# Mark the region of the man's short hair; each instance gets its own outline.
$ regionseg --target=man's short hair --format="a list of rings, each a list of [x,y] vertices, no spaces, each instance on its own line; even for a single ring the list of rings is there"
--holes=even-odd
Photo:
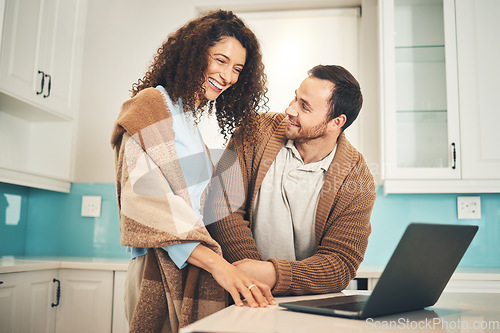
[[[334,87],[329,102],[330,109],[327,115],[327,122],[343,114],[347,117],[346,122],[342,127],[343,131],[352,124],[357,117],[362,106],[363,99],[359,84],[352,74],[343,67],[336,65],[318,65],[309,70],[308,74],[319,79],[327,80],[333,83]]]

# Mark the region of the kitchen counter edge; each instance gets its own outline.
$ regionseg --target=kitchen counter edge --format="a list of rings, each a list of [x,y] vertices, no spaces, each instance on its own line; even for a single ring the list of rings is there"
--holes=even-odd
[[[93,270],[116,271],[127,271],[129,259],[121,258],[71,257],[15,257],[5,256],[0,258],[0,274],[5,273],[10,273],[31,271],[57,269],[72,269]]]

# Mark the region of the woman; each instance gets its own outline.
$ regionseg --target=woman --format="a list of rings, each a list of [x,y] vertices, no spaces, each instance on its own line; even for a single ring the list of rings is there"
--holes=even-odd
[[[220,309],[225,305],[224,289],[230,293],[236,305],[243,306],[240,294],[253,307],[275,304],[268,286],[246,275],[222,258],[220,247],[209,235],[203,224],[201,212],[203,193],[212,172],[212,165],[196,124],[201,114],[205,112],[211,113],[217,100],[215,113],[222,133],[227,139],[237,125],[251,127],[254,115],[265,98],[265,78],[259,45],[255,36],[233,12],[218,10],[191,21],[170,36],[159,49],[147,73],[132,89],[132,98],[123,104],[121,112],[115,125],[111,141],[116,158],[117,194],[120,217],[121,244],[130,247],[132,258],[127,274],[125,305],[131,331],[176,331],[181,327]]]

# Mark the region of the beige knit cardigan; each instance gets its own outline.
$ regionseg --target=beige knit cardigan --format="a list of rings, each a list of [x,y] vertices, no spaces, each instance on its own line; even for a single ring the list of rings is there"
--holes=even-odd
[[[274,264],[278,280],[272,291],[275,295],[305,294],[333,292],[343,290],[354,277],[363,259],[371,230],[370,217],[376,196],[374,180],[362,155],[349,143],[343,133],[338,138],[335,156],[329,168],[321,191],[315,219],[315,255],[301,261],[288,261],[275,258],[268,259]],[[259,125],[255,128],[254,139],[249,132],[237,131],[230,141],[225,153],[218,164],[216,171],[228,194],[224,197],[211,190],[205,208],[205,215],[218,222],[206,226],[213,238],[221,245],[224,257],[231,263],[245,258],[263,260],[252,236],[253,211],[255,198],[265,176],[276,156],[286,141],[285,132],[288,120],[285,114],[268,113],[260,116]],[[245,203],[237,209],[230,210],[228,203],[233,197]],[[228,172],[228,170],[240,170],[231,166],[235,160],[229,152],[237,155],[241,172]],[[275,241],[279,241],[278,234]]]
[[[124,103],[113,130],[111,143],[115,151],[116,177],[116,187],[120,222],[121,244],[125,246],[150,248],[147,253],[139,299],[130,323],[130,332],[177,332],[179,328],[184,326],[223,308],[225,304],[224,290],[220,287],[209,273],[191,264],[180,270],[161,247],[186,242],[200,242],[221,255],[220,247],[210,236],[203,224],[194,213],[175,148],[171,114],[163,95],[158,89],[148,88],[140,92],[133,98]]]

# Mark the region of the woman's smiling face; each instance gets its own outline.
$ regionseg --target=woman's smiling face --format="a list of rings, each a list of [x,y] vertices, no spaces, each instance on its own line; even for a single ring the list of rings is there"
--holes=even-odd
[[[216,100],[219,95],[231,86],[236,83],[245,64],[246,58],[246,51],[239,41],[233,37],[224,37],[219,41],[208,49],[208,66],[205,72],[205,82],[203,86],[205,91],[205,98],[211,101]]]

